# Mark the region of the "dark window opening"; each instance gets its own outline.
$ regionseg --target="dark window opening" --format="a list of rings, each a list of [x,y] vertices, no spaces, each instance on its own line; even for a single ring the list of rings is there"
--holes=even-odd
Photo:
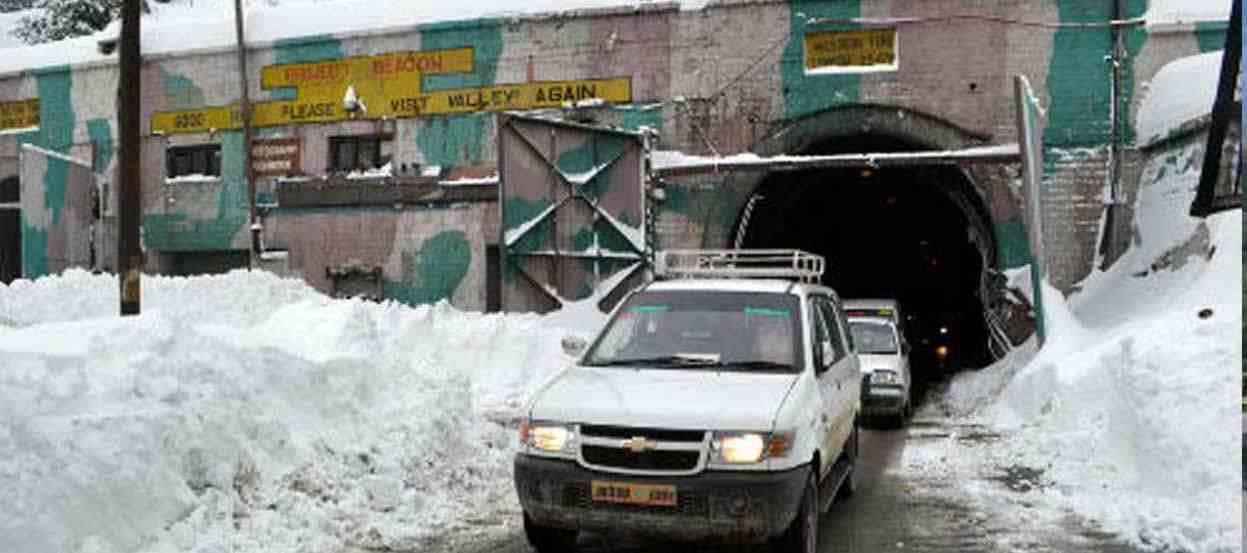
[[[501,285],[500,246],[496,244],[491,244],[486,246],[486,311],[491,313],[501,311]]]
[[[21,229],[20,210],[13,208],[20,200],[20,180],[16,177],[10,177],[0,180],[0,204],[11,204],[5,207],[0,207],[0,283],[7,284],[22,276],[21,255]]]
[[[221,160],[221,150],[219,144],[209,145],[181,146],[169,148],[166,153],[167,169],[167,174],[170,178],[193,175],[220,176]]]
[[[389,136],[368,136],[331,137],[329,141],[330,145],[330,172],[348,172],[358,170],[365,170],[382,166],[389,161],[389,156],[382,153],[384,143],[389,140]]]

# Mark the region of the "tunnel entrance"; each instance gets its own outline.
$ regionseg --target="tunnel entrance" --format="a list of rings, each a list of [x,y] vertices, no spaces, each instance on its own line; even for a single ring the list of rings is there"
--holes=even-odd
[[[825,256],[829,266],[823,281],[845,298],[893,298],[899,300],[908,322],[915,382],[920,386],[956,370],[986,366],[992,361],[981,293],[985,268],[995,265],[995,247],[990,217],[968,176],[955,164],[836,168],[770,173],[761,181],[737,224],[736,239],[743,248],[798,248]],[[824,155],[869,152],[906,152],[932,149],[923,145],[877,133],[815,143],[799,155]],[[940,346],[946,347],[943,357],[936,353]]]

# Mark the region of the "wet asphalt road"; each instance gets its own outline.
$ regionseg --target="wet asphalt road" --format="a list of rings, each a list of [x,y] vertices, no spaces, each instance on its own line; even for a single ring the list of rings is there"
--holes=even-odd
[[[858,495],[837,503],[821,518],[818,539],[819,551],[843,553],[952,552],[964,553],[1033,552],[1142,553],[1076,519],[1030,528],[1021,527],[1014,521],[1007,521],[976,504],[975,499],[958,491],[965,476],[904,470],[902,458],[907,448],[922,447],[922,441],[947,437],[950,431],[973,437],[974,430],[949,428],[950,423],[937,419],[920,419],[899,430],[871,429],[864,431]],[[766,546],[710,547],[642,542],[627,536],[581,533],[577,549],[583,553],[752,552],[769,551]],[[531,550],[518,527],[503,538],[490,539],[458,550],[473,552],[524,553]],[[990,447],[990,435],[984,440],[956,440],[968,447]]]

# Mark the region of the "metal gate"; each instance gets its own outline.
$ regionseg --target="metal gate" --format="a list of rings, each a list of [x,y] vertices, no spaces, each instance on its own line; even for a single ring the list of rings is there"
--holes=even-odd
[[[647,137],[643,134],[504,113],[498,119],[498,153],[501,227],[499,238],[504,259],[502,265],[502,308],[507,311],[551,311],[573,301],[594,300],[602,310],[610,309],[621,296],[647,276],[649,249],[645,192]]]
[[[95,220],[94,201],[96,190],[96,178],[90,163],[53,151],[26,144],[21,147],[19,163],[22,277],[30,278],[59,273],[71,267],[91,268],[92,264],[92,233]]]

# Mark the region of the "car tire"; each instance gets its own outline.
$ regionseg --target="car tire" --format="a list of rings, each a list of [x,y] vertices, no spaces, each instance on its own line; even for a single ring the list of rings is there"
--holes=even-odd
[[[524,513],[524,528],[527,539],[531,547],[540,553],[565,553],[574,551],[578,532],[573,530],[543,526],[532,521],[528,514]]]
[[[783,534],[773,541],[771,549],[777,553],[817,553],[817,532],[819,513],[818,491],[813,472],[811,470],[806,480],[797,515]]]

